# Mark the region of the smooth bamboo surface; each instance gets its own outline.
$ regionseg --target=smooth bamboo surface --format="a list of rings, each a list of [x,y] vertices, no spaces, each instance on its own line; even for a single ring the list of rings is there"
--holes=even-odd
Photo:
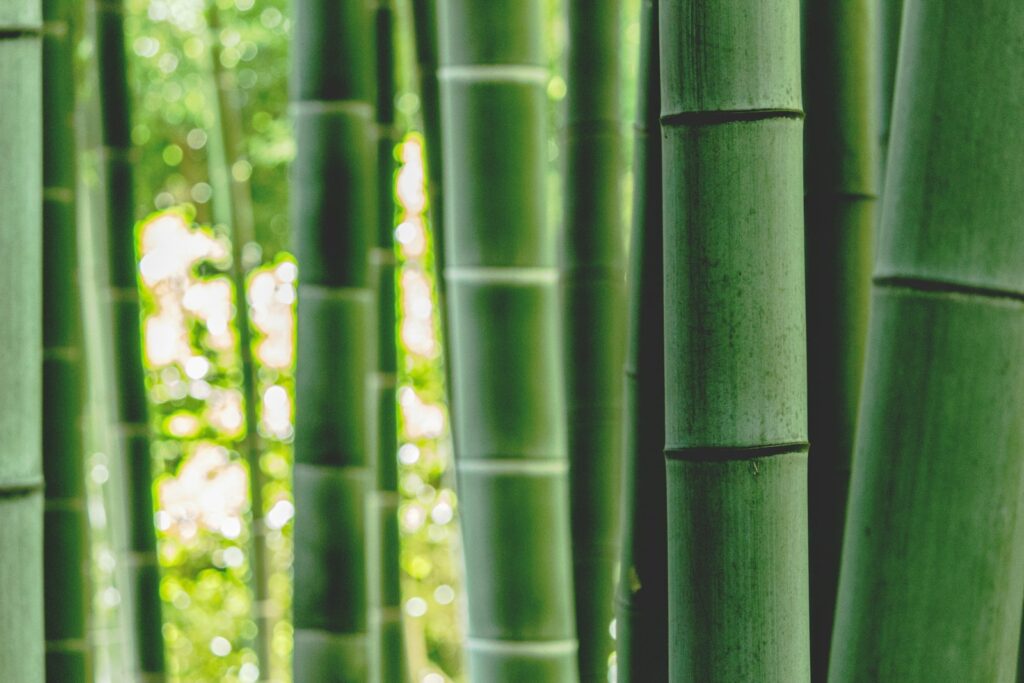
[[[1019,239],[1020,216],[1024,215],[1024,176],[1017,161],[1024,156],[1024,66],[1019,47],[1024,24],[1024,5],[986,0],[908,1],[905,10],[870,326],[866,371],[845,538],[829,680],[838,683],[874,680],[988,682],[1015,680],[1024,573],[1024,419],[1015,407],[1024,404],[1024,241]]]
[[[124,0],[98,0],[96,50],[99,80],[104,185],[107,226],[108,267],[106,292],[112,323],[111,351],[113,355],[117,396],[114,417],[126,462],[128,509],[130,513],[128,556],[130,609],[133,615],[136,651],[135,676],[146,683],[157,683],[164,680],[164,648],[162,636],[162,610],[159,592],[160,575],[153,518],[152,475],[149,421],[142,350],[135,228],[138,212],[135,196],[133,164],[136,158],[131,141],[131,101],[127,78],[127,56],[124,31]]]
[[[877,199],[874,72],[872,58],[873,3],[869,0],[804,0],[804,101],[806,110],[804,175],[805,181],[805,235],[807,294],[809,461],[809,542],[812,657],[812,679],[825,681],[838,581],[840,553],[866,341]]]
[[[617,563],[619,499],[623,442],[623,377],[625,313],[625,236],[622,220],[622,124],[620,110],[619,56],[620,0],[570,0],[565,7],[569,29],[565,136],[565,228],[561,235],[560,258],[567,429],[570,476],[571,521],[579,671],[581,681],[607,683],[609,657],[614,648],[610,627],[613,616]]]
[[[890,137],[893,95],[894,95],[904,0],[880,0],[875,7],[875,36],[874,40],[877,75],[875,82],[876,92],[878,155],[879,178],[884,180]],[[880,182],[880,187],[885,184]]]
[[[76,166],[74,54],[78,8],[68,0],[57,0],[45,3],[43,42],[43,286],[43,470],[45,482],[44,543],[44,584],[47,682],[74,683],[90,681],[90,653],[86,633],[89,608],[88,570],[89,563],[85,490],[83,420],[85,399],[83,341],[76,221]]]
[[[369,251],[377,225],[376,163],[374,125],[374,33],[371,8],[361,1],[302,0],[295,5],[292,101],[297,153],[292,170],[292,228],[299,269],[296,376],[294,621],[295,627],[294,674],[296,683],[362,683],[368,676],[366,542],[366,503],[371,484],[370,453],[373,445],[370,383],[376,333]]]
[[[370,680],[376,683],[406,683],[408,679],[401,608],[398,467],[397,381],[396,260],[394,245],[396,148],[399,142],[395,121],[395,67],[394,42],[395,20],[393,0],[378,0],[375,10],[377,96],[376,100],[377,226],[371,260],[376,303],[377,339],[374,388],[375,398],[376,439],[373,451],[374,489],[370,497],[368,538],[369,580]]]
[[[634,133],[632,237],[629,260],[628,289],[629,314],[625,376],[625,440],[622,490],[623,512],[620,569],[616,598],[616,658],[618,683],[642,683],[668,680],[668,597],[666,543],[666,488],[663,450],[665,421],[662,236],[661,147],[657,0],[642,1],[636,123]]]
[[[253,643],[258,662],[261,681],[273,681],[273,633],[276,614],[270,591],[270,568],[266,540],[265,509],[263,498],[264,479],[260,464],[263,446],[259,433],[259,418],[257,407],[261,400],[253,351],[248,295],[248,276],[255,264],[245,262],[245,246],[256,242],[252,190],[248,179],[241,180],[229,171],[225,175],[229,178],[228,211],[232,259],[230,273],[235,293],[235,323],[238,334],[246,432],[237,447],[247,465],[251,520],[250,529],[249,565],[251,570],[252,618],[256,625],[256,634]],[[225,166],[230,170],[238,162],[247,160],[242,108],[238,100],[238,90],[234,73],[224,68],[221,62],[220,20],[216,2],[212,2],[207,11],[208,27],[210,31],[211,59],[216,91],[217,116]]]
[[[42,180],[43,176],[41,6],[37,0],[0,4],[0,91],[5,95],[0,111],[0,202],[4,217],[0,224],[0,291],[4,291],[4,313],[0,328],[0,384],[4,389],[8,404],[0,414],[0,546],[0,680],[16,683],[42,683],[44,679],[43,517],[42,420],[43,396],[42,359]]]
[[[481,683],[572,682],[577,680],[568,499],[568,467],[565,436],[555,237],[546,220],[546,87],[548,75],[542,41],[542,6],[539,0],[447,0],[441,4],[441,57],[440,78],[444,151],[447,297],[454,403],[454,437],[466,571],[469,680]]]
[[[660,11],[664,216],[666,407],[670,681],[797,683],[809,680],[806,473],[806,387],[803,252],[799,3],[794,0],[724,4],[690,0],[662,0]]]

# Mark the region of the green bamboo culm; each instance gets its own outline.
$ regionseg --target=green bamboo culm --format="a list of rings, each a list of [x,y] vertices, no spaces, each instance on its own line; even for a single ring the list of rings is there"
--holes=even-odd
[[[660,25],[664,213],[666,438],[669,593],[669,672],[671,682],[773,681],[795,683],[809,680],[807,528],[807,441],[802,199],[802,130],[798,0],[712,4],[697,0],[661,0]]]
[[[83,427],[85,389],[82,322],[77,245],[75,136],[74,125],[75,98],[74,57],[78,10],[72,0],[56,0],[45,2],[43,44],[43,283],[43,470],[45,482],[44,551],[46,674],[49,683],[82,683],[91,680],[86,626],[89,609],[87,520],[86,516]]]
[[[212,68],[216,93],[216,109],[224,162],[228,166],[229,192],[219,194],[227,199],[230,224],[232,260],[230,274],[235,292],[235,321],[238,334],[246,429],[238,447],[247,465],[251,520],[249,558],[253,619],[257,627],[254,643],[260,674],[260,681],[274,680],[272,662],[275,615],[269,580],[270,574],[263,496],[264,479],[260,463],[263,445],[259,432],[259,418],[257,407],[260,402],[256,362],[254,358],[248,299],[248,275],[260,263],[246,261],[246,245],[256,245],[255,222],[251,187],[247,176],[232,172],[238,163],[248,163],[242,114],[235,74],[224,67],[221,61],[220,17],[215,0],[208,6],[207,17],[210,39]]]
[[[377,342],[374,389],[376,428],[373,469],[375,480],[368,510],[369,610],[370,648],[369,675],[373,683],[405,683],[408,679],[401,608],[398,470],[397,450],[398,446],[397,401],[396,256],[394,247],[396,150],[398,143],[395,115],[394,11],[393,0],[378,0],[375,11],[377,94],[376,100],[377,164],[377,227],[371,262],[376,304]]]
[[[43,152],[42,147],[42,95],[41,4],[36,0],[0,4],[0,91],[5,95],[0,111],[0,203],[5,217],[0,223],[0,291],[4,292],[4,314],[0,327],[0,386],[4,387],[10,405],[0,413],[0,520],[0,652],[0,680],[16,683],[40,683],[44,682],[43,514],[42,411],[43,403],[42,350],[42,207]]]
[[[879,178],[884,179],[889,144],[891,125],[892,103],[895,87],[896,74],[904,0],[880,0],[875,7],[875,46],[877,77],[875,81],[876,92],[875,103],[877,114],[876,130],[878,138],[878,158]]]
[[[1024,214],[1024,179],[1018,160],[1024,157],[1024,64],[1019,49],[1024,23],[1024,4],[969,0],[907,1],[905,8],[871,315],[865,377],[847,517],[829,681],[1014,681],[1024,581],[1024,459],[1024,420],[1015,408],[1024,402],[1024,290],[1024,243],[1019,238],[1020,217]]]
[[[411,0],[413,14],[415,50],[419,85],[420,108],[423,125],[429,218],[432,232],[435,271],[439,274],[443,273],[445,253],[444,240],[443,191],[440,95],[438,79],[438,0]],[[437,277],[436,285],[442,306],[441,315],[444,321],[443,293],[445,284],[442,277]],[[447,333],[442,324],[443,337]]]
[[[136,159],[131,142],[131,103],[124,29],[125,0],[98,0],[96,4],[96,50],[99,84],[108,259],[106,296],[112,322],[111,352],[114,358],[116,403],[113,413],[126,462],[128,507],[130,513],[128,550],[130,606],[134,622],[136,680],[156,683],[164,680],[164,646],[162,636],[162,608],[159,592],[160,574],[153,517],[152,476],[149,421],[142,350],[135,225],[139,209],[135,198],[133,165]]]
[[[447,296],[454,402],[454,439],[464,545],[469,622],[466,648],[471,682],[559,682],[577,681],[563,392],[558,331],[559,303],[554,233],[546,223],[546,87],[548,76],[542,38],[541,0],[446,0],[440,5],[441,53],[440,79],[444,149]]]
[[[299,270],[296,366],[294,623],[295,627],[294,673],[296,683],[362,683],[368,676],[366,557],[366,503],[371,484],[369,466],[373,438],[370,383],[376,333],[369,255],[377,220],[374,90],[374,30],[370,6],[360,0],[302,0],[295,4],[293,102],[297,154],[292,168],[292,225]]]
[[[806,256],[809,461],[809,514],[810,620],[812,643],[812,679],[825,681],[838,581],[840,553],[866,341],[877,196],[873,67],[871,59],[872,0],[804,0],[803,97],[807,114],[805,129],[805,244]]]
[[[579,672],[581,681],[605,683],[608,679],[608,660],[614,648],[610,627],[613,616],[618,543],[619,488],[622,456],[624,330],[625,324],[625,252],[621,187],[623,134],[620,110],[619,58],[620,0],[571,0],[565,5],[568,23],[567,96],[565,140],[565,230],[561,233],[560,260],[564,328],[563,354],[566,382],[567,443],[570,462],[571,521]]]
[[[625,438],[622,492],[623,509],[619,580],[616,595],[616,667],[618,683],[643,683],[668,680],[668,596],[666,544],[666,474],[663,453],[665,428],[661,170],[660,91],[657,0],[645,0],[641,5],[636,121],[634,136],[632,231],[628,278],[628,331],[625,367]]]

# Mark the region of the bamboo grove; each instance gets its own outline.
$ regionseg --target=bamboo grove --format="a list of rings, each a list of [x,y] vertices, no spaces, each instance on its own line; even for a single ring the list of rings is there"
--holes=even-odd
[[[0,680],[4,683],[227,681],[231,683],[700,683],[1011,682],[1024,680],[1024,238],[1024,3],[993,0],[300,0],[203,0],[2,0],[0,7],[0,385]],[[228,291],[218,320],[171,337],[152,321],[172,290],[182,311],[188,281]],[[161,192],[144,162],[157,138],[146,117],[160,96],[191,103],[183,140],[155,151],[173,171]],[[237,411],[215,438],[212,418],[194,416],[221,380]],[[222,462],[188,479],[188,439],[208,438]],[[171,348],[192,384],[174,400],[157,396],[182,373],[153,361],[153,348]],[[204,521],[197,504],[221,514],[200,559],[181,550]],[[184,226],[160,261],[150,253],[155,215]],[[144,34],[147,23],[167,22],[191,37],[150,63],[166,45]],[[268,362],[268,295],[279,308],[286,354]],[[176,530],[167,491],[189,480],[192,511]],[[197,66],[179,85],[152,80],[191,58]],[[177,257],[182,270],[164,291],[151,283]],[[255,25],[280,50],[256,61]],[[238,473],[236,489],[205,488],[227,471]],[[426,618],[427,604],[451,605],[449,621]],[[197,619],[180,614],[202,600],[216,607]],[[195,649],[212,662],[190,668],[181,659]],[[218,594],[223,576],[238,580],[240,594]],[[430,400],[430,422],[413,414]],[[435,389],[413,390],[429,374]]]

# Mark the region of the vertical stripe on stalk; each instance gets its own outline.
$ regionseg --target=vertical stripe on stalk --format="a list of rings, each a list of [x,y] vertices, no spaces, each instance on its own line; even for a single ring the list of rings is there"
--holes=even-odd
[[[557,325],[559,305],[554,235],[545,222],[546,70],[541,38],[541,3],[537,0],[445,0],[441,6],[441,59],[440,78],[444,148],[447,300],[454,402],[454,437],[465,552],[470,680],[491,683],[528,681],[564,683],[577,680],[561,357]]]
[[[369,499],[368,513],[369,595],[369,624],[371,643],[370,680],[376,683],[405,683],[408,679],[402,622],[400,572],[400,542],[398,522],[397,401],[396,258],[394,250],[395,205],[395,150],[398,143],[395,118],[394,0],[377,0],[375,11],[377,93],[376,103],[377,227],[371,261],[372,278],[375,289],[377,333],[374,391],[376,427],[376,438],[373,450],[374,492]]]
[[[894,94],[903,10],[905,0],[881,0],[876,7],[875,26],[877,65],[877,77],[875,83],[877,119],[878,157],[879,178],[884,179],[889,146],[893,98]]]
[[[0,291],[4,292],[4,314],[0,327],[0,384],[4,389],[8,404],[0,414],[0,549],[0,680],[36,683],[44,681],[42,426],[42,264],[42,99],[41,4],[36,0],[0,4],[0,91],[5,99],[0,107],[0,206],[4,212],[0,227]]]
[[[1018,160],[1024,157],[1024,64],[1020,50],[1024,5],[990,0],[908,0],[905,9],[869,334],[865,380],[852,476],[829,681],[901,680],[1012,681],[1015,675],[1024,577],[1024,421],[1014,407],[1024,402],[1024,244],[1019,235],[1024,206],[1024,179]]]
[[[44,578],[47,680],[56,683],[73,683],[89,681],[89,656],[86,638],[88,603],[87,570],[88,566],[84,468],[83,417],[84,397],[81,313],[75,203],[76,175],[74,117],[74,94],[75,4],[67,0],[47,2],[44,8],[43,59],[43,131],[43,280],[45,289],[43,301],[43,470],[46,483],[44,523]]]
[[[368,253],[376,225],[376,159],[374,143],[374,35],[370,6],[360,0],[302,0],[295,5],[293,104],[297,151],[292,171],[292,225],[299,270],[296,379],[295,475],[295,634],[294,671],[296,683],[362,683],[367,678],[366,496],[370,486],[369,454],[372,447],[370,375],[376,334]]]
[[[625,259],[621,204],[622,141],[618,55],[620,0],[569,0],[566,6],[569,33],[567,80],[565,228],[560,246],[561,288],[564,326],[563,357],[566,376],[567,442],[571,466],[570,489],[576,620],[581,681],[605,683],[608,677],[608,660],[613,648],[610,629],[614,605],[622,442]]]
[[[803,256],[799,0],[745,1],[727,4],[693,0],[661,0],[660,9],[661,98],[663,142],[666,428],[669,594],[669,680],[806,682],[809,678],[806,501],[806,382]]]
[[[162,680],[164,669],[164,652],[155,529],[153,523],[152,470],[148,416],[141,338],[135,227],[138,210],[134,189],[134,156],[131,140],[131,103],[124,29],[124,0],[97,0],[97,56],[99,80],[108,258],[107,300],[113,326],[111,350],[114,357],[116,402],[114,414],[126,466],[128,503],[131,516],[129,527],[129,552],[136,561],[129,561],[129,585],[131,610],[134,616],[136,652],[136,675],[147,680]]]
[[[657,0],[645,0],[642,4],[633,176],[634,183],[631,250],[629,260],[629,310],[625,381],[625,444],[624,455],[622,543],[619,580],[616,597],[617,683],[639,683],[668,680],[668,647],[665,462],[663,457],[665,416],[664,381],[661,154]]]
[[[826,678],[838,576],[840,551],[866,340],[876,199],[876,172],[873,98],[875,94],[871,56],[872,3],[868,0],[804,0],[804,100],[807,112],[805,131],[805,201],[808,338],[809,498],[809,538],[812,653],[812,677],[818,681]]]

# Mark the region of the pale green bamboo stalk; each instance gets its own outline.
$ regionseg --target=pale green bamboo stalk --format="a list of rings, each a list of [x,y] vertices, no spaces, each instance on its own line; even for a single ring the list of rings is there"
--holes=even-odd
[[[1024,405],[1024,243],[1019,236],[1020,217],[1024,214],[1024,176],[1015,160],[1024,156],[1024,62],[1018,49],[1024,25],[1024,5],[990,0],[908,0],[905,9],[870,326],[865,380],[845,535],[829,681],[1014,681],[1024,581],[1024,421],[1015,406]]]
[[[454,405],[454,437],[466,571],[465,576],[469,615],[467,647],[470,680],[483,683],[577,681],[563,391],[558,330],[559,304],[554,233],[546,223],[546,87],[548,76],[541,32],[542,8],[540,0],[446,0],[441,6],[441,65],[439,71],[444,146],[446,283]]]
[[[810,607],[813,680],[825,680],[838,580],[840,553],[866,341],[876,202],[875,86],[872,53],[873,2],[869,0],[804,0],[804,98],[807,114],[805,130],[805,197],[808,348],[809,487]]]
[[[270,592],[270,570],[266,540],[265,507],[262,494],[264,482],[260,463],[263,447],[259,432],[259,417],[257,409],[260,401],[256,364],[253,355],[248,296],[248,276],[252,268],[259,265],[245,262],[245,246],[256,242],[251,185],[247,177],[228,171],[229,191],[220,195],[228,200],[228,207],[232,260],[230,272],[235,292],[235,325],[238,332],[246,430],[238,448],[247,464],[251,521],[249,559],[253,600],[252,611],[257,630],[254,642],[260,673],[260,681],[274,681],[272,647],[275,611]],[[207,19],[210,32],[211,59],[216,92],[217,113],[224,163],[230,170],[237,164],[247,162],[242,112],[239,104],[235,74],[225,69],[221,63],[220,20],[215,0],[208,6]]]
[[[47,680],[53,683],[76,683],[90,680],[90,657],[86,631],[89,602],[88,581],[88,548],[84,469],[84,368],[77,240],[76,202],[75,67],[74,61],[77,9],[71,0],[53,0],[45,3],[43,42],[43,133],[43,282],[43,470],[46,483],[44,523],[44,583]]]
[[[0,92],[5,95],[0,111],[0,202],[4,217],[0,224],[0,291],[4,292],[4,313],[0,327],[0,386],[4,387],[8,405],[0,415],[0,520],[0,654],[0,680],[15,683],[41,683],[44,679],[42,409],[43,402],[42,361],[42,138],[41,4],[36,0],[0,4]]]
[[[376,161],[374,141],[374,33],[370,7],[360,0],[302,0],[295,5],[293,103],[297,152],[292,173],[292,226],[299,267],[295,451],[295,636],[294,669],[296,683],[364,682],[368,674],[366,559],[366,500],[370,485],[369,456],[372,446],[370,377],[376,333],[368,254],[376,227]]]
[[[799,2],[795,0],[709,4],[696,0],[663,0],[660,5],[665,275],[666,436],[668,523],[670,681],[796,683],[809,680],[806,473],[807,432],[803,255]]]
[[[101,131],[108,250],[109,254],[106,292],[113,328],[110,346],[115,360],[116,404],[114,414],[128,476],[126,488],[130,517],[128,561],[131,575],[128,587],[135,628],[136,655],[135,676],[146,683],[156,683],[164,680],[164,649],[162,637],[162,610],[159,592],[160,572],[153,519],[152,474],[149,421],[142,351],[135,229],[138,207],[135,201],[133,164],[136,156],[131,143],[131,102],[127,79],[127,57],[124,32],[124,0],[98,0],[96,45],[100,93]]]
[[[370,498],[368,541],[370,569],[369,579],[370,679],[376,683],[405,683],[408,679],[401,606],[398,468],[397,452],[398,446],[397,401],[396,256],[394,246],[396,149],[398,137],[395,121],[395,96],[394,15],[393,0],[377,0],[375,12],[377,95],[376,99],[377,165],[377,223],[376,238],[371,252],[372,278],[375,289],[377,331],[376,371],[374,384],[376,414],[376,442],[373,450],[375,483]]]
[[[618,683],[642,683],[668,680],[668,597],[666,545],[666,477],[663,452],[665,423],[662,234],[661,147],[657,0],[645,0],[641,5],[640,57],[638,63],[636,124],[634,134],[632,239],[630,249],[628,283],[629,318],[625,370],[625,439],[622,493],[623,511],[620,572],[616,597],[616,658]]]
[[[565,228],[560,245],[561,290],[564,322],[563,357],[566,380],[567,441],[571,468],[570,489],[578,662],[581,681],[606,683],[608,676],[608,659],[614,647],[610,630],[613,613],[618,540],[619,480],[621,474],[625,300],[625,236],[621,220],[622,126],[620,110],[619,57],[620,0],[569,0],[566,6],[569,31],[567,81]]]

